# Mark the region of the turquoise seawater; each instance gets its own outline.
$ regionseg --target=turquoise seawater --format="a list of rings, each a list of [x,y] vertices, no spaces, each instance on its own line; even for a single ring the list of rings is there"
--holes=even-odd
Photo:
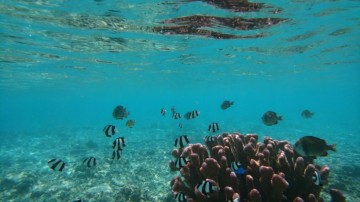
[[[204,143],[203,138],[210,134],[206,129],[211,122],[218,122],[220,126],[218,133],[226,132],[257,133],[262,141],[265,136],[293,143],[302,136],[311,135],[324,139],[330,144],[336,143],[336,152],[330,152],[329,156],[317,158],[316,163],[329,166],[331,170],[328,184],[323,187],[323,197],[328,201],[330,188],[341,189],[349,201],[360,201],[360,157],[359,153],[360,133],[360,2],[350,0],[327,0],[305,1],[299,0],[261,1],[273,7],[254,12],[237,12],[213,6],[203,1],[152,0],[114,1],[21,0],[15,1],[0,0],[0,201],[72,201],[78,199],[85,201],[175,201],[171,195],[170,179],[179,174],[169,170],[168,162],[173,159],[171,154],[175,138],[180,135],[188,135],[192,143]],[[264,37],[243,39],[218,39],[192,35],[170,35],[153,32],[152,27],[160,26],[165,19],[195,15],[253,18],[286,18],[287,20],[276,25],[252,30],[238,30],[221,26],[209,27],[205,29],[244,36],[260,34]],[[117,105],[124,105],[131,112],[128,118],[136,121],[134,128],[126,128],[124,120],[115,120],[111,113]],[[126,146],[119,160],[111,160],[111,143],[118,136],[126,137]],[[174,105],[180,113],[198,109],[201,115],[194,120],[172,119],[170,110]],[[284,117],[277,125],[265,126],[261,120],[263,113],[271,109]],[[67,164],[62,172],[51,171],[46,163],[53,158],[63,159]],[[113,138],[106,138],[101,129],[108,124],[115,124],[119,131]],[[82,165],[83,158],[96,156],[98,166],[88,169]],[[224,111],[219,107],[224,100],[232,100],[236,104]],[[300,114],[305,108],[314,111],[315,115],[309,119],[304,119]],[[160,113],[161,108],[167,108],[167,114],[163,117]]]

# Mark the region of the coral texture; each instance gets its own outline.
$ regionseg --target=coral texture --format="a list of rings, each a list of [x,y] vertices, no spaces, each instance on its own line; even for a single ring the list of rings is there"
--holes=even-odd
[[[328,166],[313,165],[313,159],[306,159],[295,154],[289,142],[274,140],[268,137],[264,138],[263,142],[259,142],[257,134],[249,134],[245,135],[238,133],[225,133],[214,138],[205,138],[205,145],[199,144],[191,144],[186,147],[173,150],[172,154],[175,158],[184,157],[188,159],[187,163],[180,168],[176,167],[174,161],[170,161],[170,167],[173,172],[179,170],[180,174],[171,181],[172,190],[174,195],[180,193],[184,195],[187,201],[229,201],[254,202],[269,201],[273,202],[288,201],[324,201],[320,196],[322,185],[326,184],[330,171]],[[345,198],[340,191],[332,189],[331,194],[333,201],[345,201]],[[198,188],[203,182],[208,182],[215,189],[199,190]]]

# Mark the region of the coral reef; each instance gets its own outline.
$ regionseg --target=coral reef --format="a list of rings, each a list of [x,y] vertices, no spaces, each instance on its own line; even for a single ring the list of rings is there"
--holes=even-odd
[[[201,0],[204,2],[219,8],[231,10],[235,12],[248,12],[257,11],[265,7],[265,3],[257,3],[249,2],[246,0]]]
[[[174,178],[171,182],[172,190],[174,195],[181,193],[187,201],[230,201],[253,202],[270,201],[274,202],[287,201],[324,201],[320,196],[322,185],[327,184],[327,180],[331,169],[327,166],[313,165],[313,159],[306,159],[294,153],[293,149],[288,141],[280,141],[267,137],[264,138],[263,142],[259,142],[257,134],[249,134],[245,135],[238,133],[225,133],[214,138],[205,138],[205,145],[199,144],[191,144],[185,147],[173,150],[172,154],[176,159],[184,157],[187,159],[187,163],[181,167],[176,166],[174,161],[170,161],[169,166],[172,171],[179,171],[180,175]],[[333,201],[345,201],[345,198],[340,191],[332,189],[330,193]],[[206,189],[202,188],[207,185]]]
[[[253,18],[249,19],[238,17],[231,18],[227,17],[210,16],[200,15],[194,15],[183,17],[171,19],[161,22],[167,26],[158,26],[153,28],[153,31],[164,34],[183,34],[205,36],[205,37],[221,39],[251,38],[256,38],[263,37],[263,35],[259,34],[254,35],[242,36],[231,34],[229,34],[213,31],[206,28],[213,27],[223,27],[230,28],[236,30],[250,30],[273,26],[274,25],[285,21],[288,19],[280,18]],[[169,24],[169,26],[166,25]]]
[[[264,37],[264,34],[256,34],[243,36],[230,33],[224,33],[222,29],[245,30],[259,29],[272,26],[287,20],[284,18],[274,18],[270,17],[260,18],[225,17],[205,15],[192,15],[190,16],[180,17],[166,20],[161,22],[162,26],[156,26],[152,28],[153,32],[169,35],[194,35],[218,39],[233,39],[256,38]],[[263,3],[253,3],[246,0],[200,0],[203,2],[218,8],[227,10],[231,12],[258,12],[264,8],[270,8],[273,14],[279,13],[283,9],[268,6]],[[184,0],[190,2],[196,0]],[[218,30],[220,31],[213,31]]]

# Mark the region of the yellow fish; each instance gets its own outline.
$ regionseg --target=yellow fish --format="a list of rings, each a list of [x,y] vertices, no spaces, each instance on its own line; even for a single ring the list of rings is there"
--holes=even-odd
[[[133,119],[129,120],[128,120],[125,125],[130,128],[132,128],[134,126],[135,122],[135,120],[131,120]]]

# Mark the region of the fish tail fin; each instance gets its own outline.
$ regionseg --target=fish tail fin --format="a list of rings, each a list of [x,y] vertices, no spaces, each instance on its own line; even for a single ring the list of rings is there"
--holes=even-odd
[[[329,148],[328,149],[333,151],[336,152],[336,147],[335,149],[336,145],[337,144],[333,144],[328,146]]]
[[[278,116],[278,120],[283,120],[283,117],[282,116]]]
[[[229,103],[231,104],[229,105],[234,105],[234,101],[233,101]]]

